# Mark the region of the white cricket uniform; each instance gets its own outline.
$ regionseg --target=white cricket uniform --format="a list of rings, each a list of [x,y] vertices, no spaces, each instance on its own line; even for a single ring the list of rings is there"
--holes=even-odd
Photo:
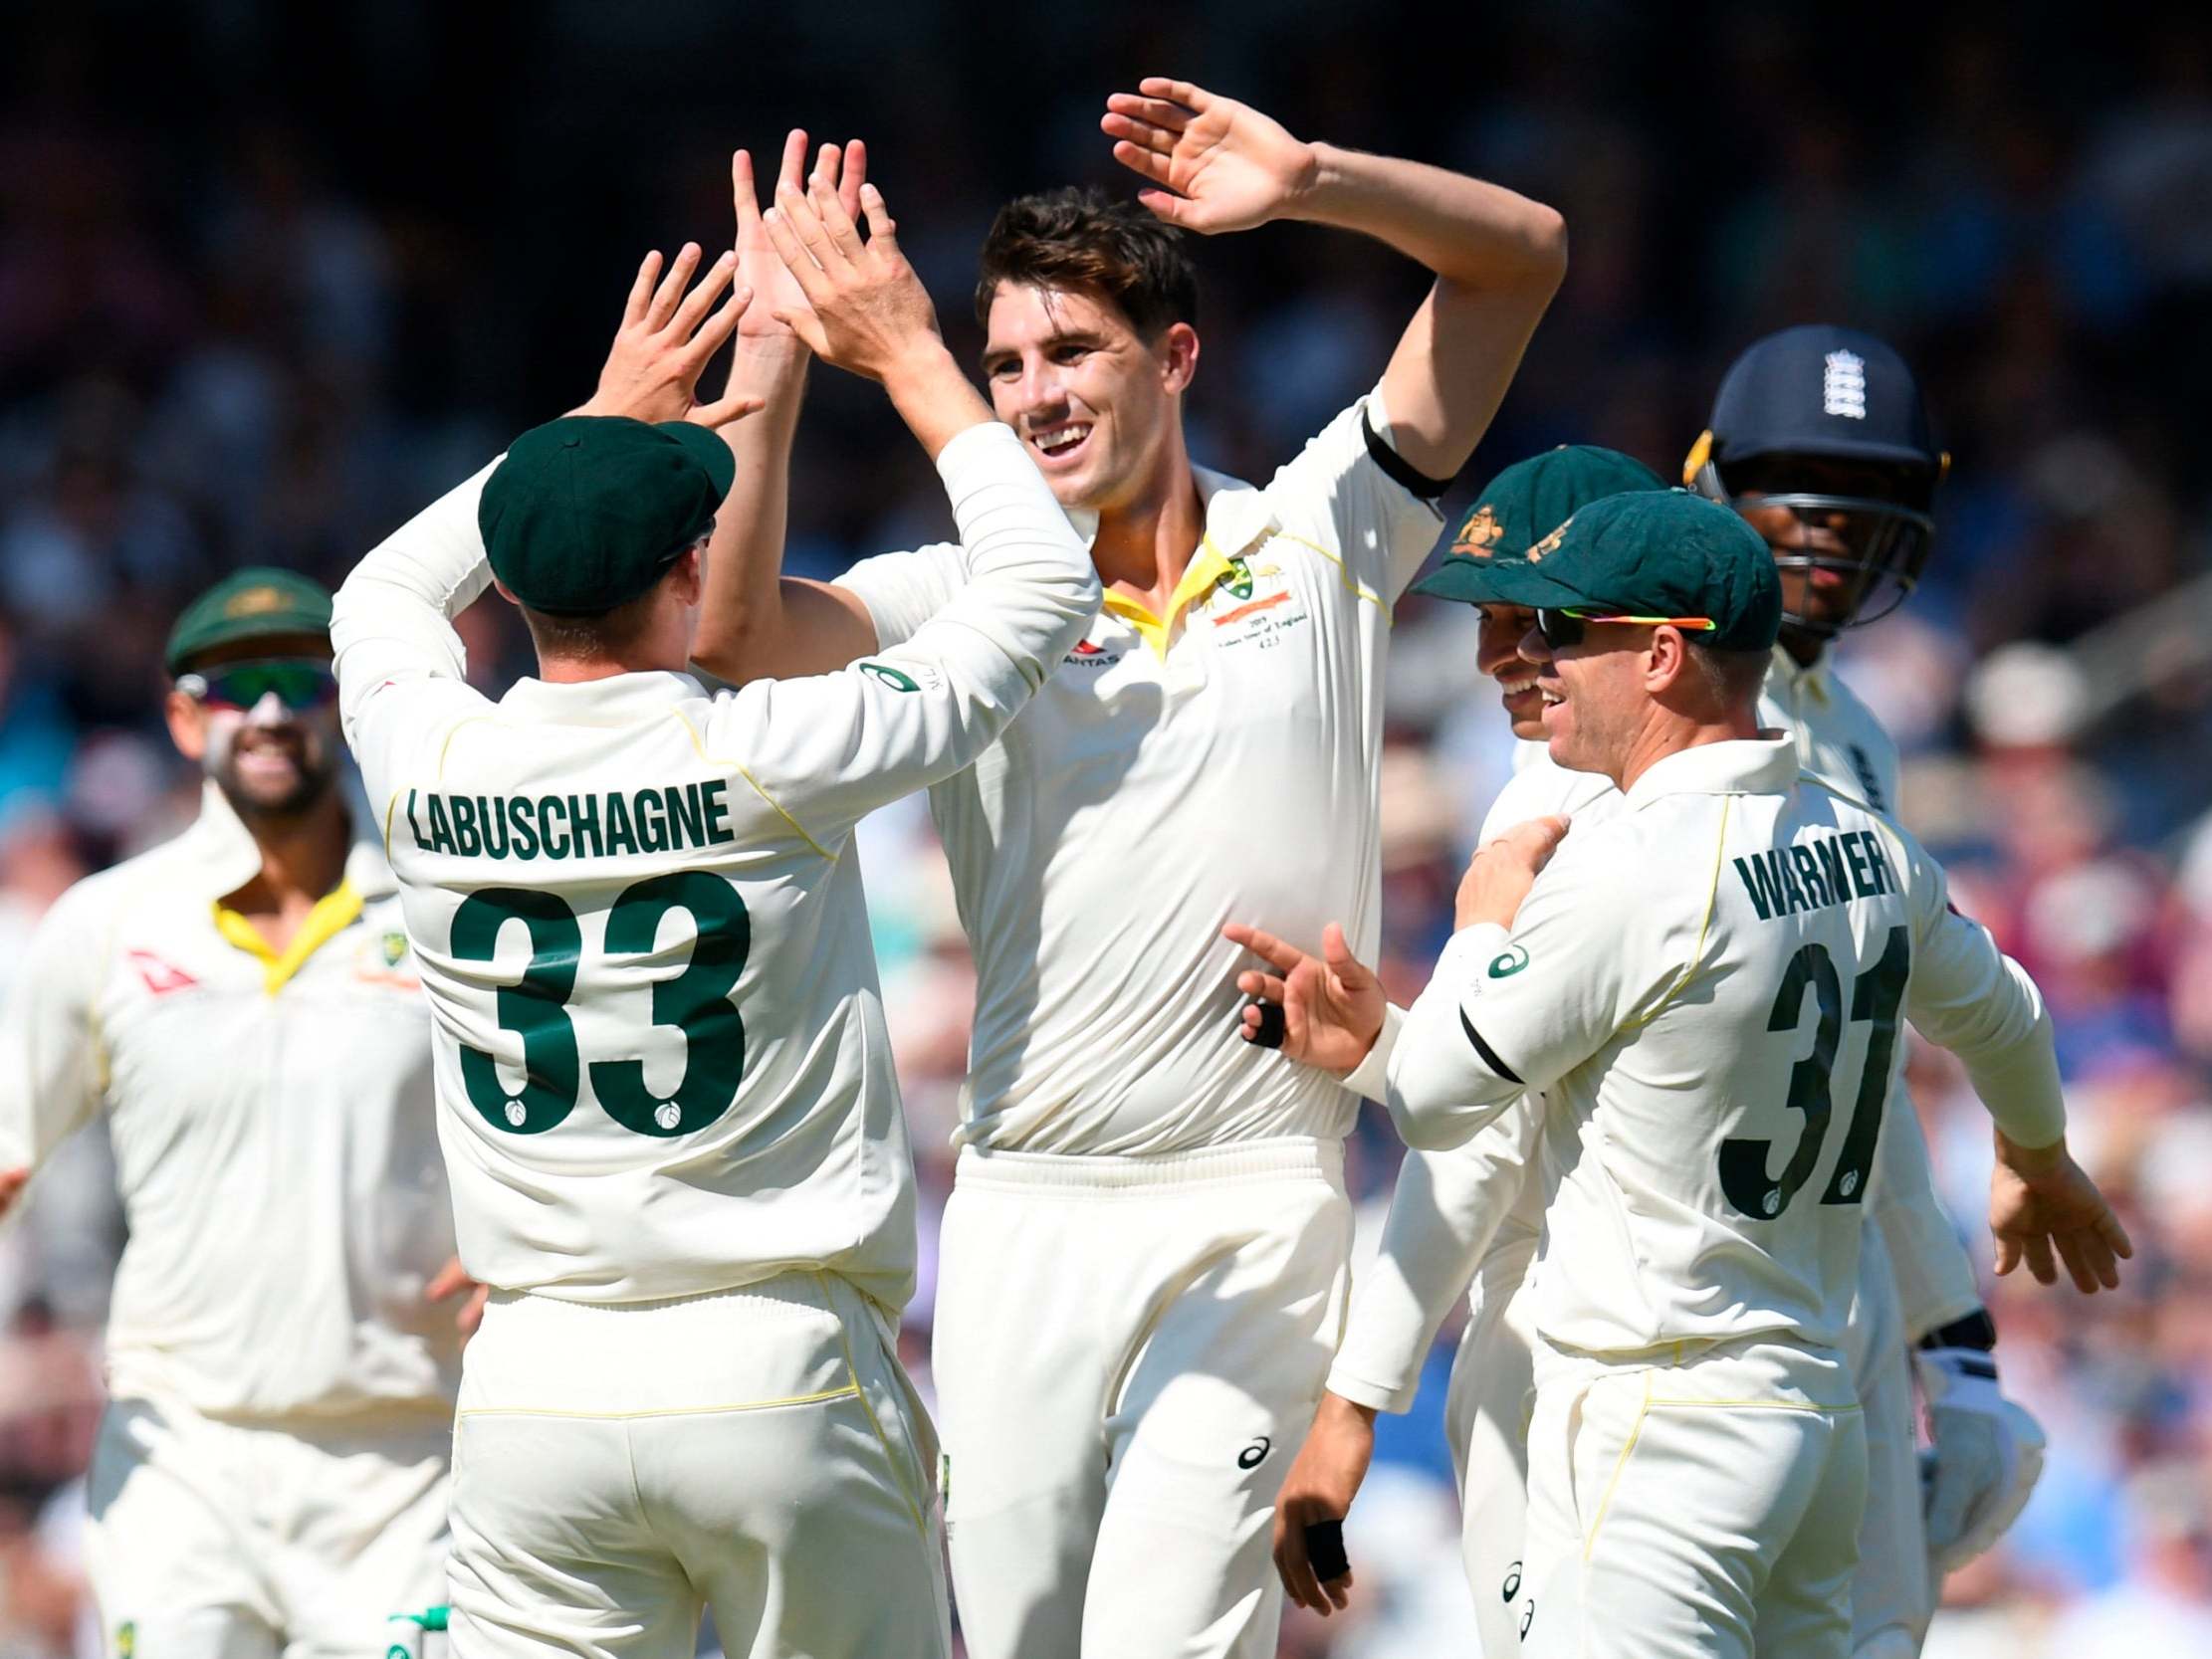
[[[435,1025],[436,1094],[464,1263],[497,1292],[465,1364],[455,1448],[453,1637],[456,1654],[688,1655],[705,1604],[732,1654],[941,1655],[949,1645],[930,1428],[895,1356],[895,1320],[914,1284],[913,1179],[851,832],[865,812],[963,767],[993,739],[1079,635],[1099,596],[1083,546],[1010,432],[992,423],[958,435],[938,460],[967,547],[961,599],[904,646],[823,677],[757,683],[713,697],[686,674],[635,673],[571,685],[525,679],[496,703],[469,687],[451,618],[488,584],[472,479],[372,551],[338,595],[332,628],[346,728],[387,829]]]
[[[1218,933],[1231,920],[1302,937],[1340,920],[1357,949],[1375,946],[1379,898],[1378,773],[1389,607],[1435,541],[1440,517],[1378,467],[1360,432],[1363,405],[1387,435],[1388,421],[1373,394],[1340,415],[1262,489],[1200,471],[1207,530],[1164,619],[1113,593],[1026,712],[973,766],[930,792],[980,978],[956,1183],[944,1222],[934,1363],[949,1460],[947,1515],[962,1627],[977,1659],[1058,1659],[1145,1654],[1273,1655],[1281,1592],[1268,1556],[1272,1501],[1311,1416],[1340,1331],[1351,1229],[1340,1154],[1357,1103],[1336,1081],[1241,1040],[1234,976],[1248,960]],[[865,600],[885,646],[908,637],[961,590],[960,560],[948,548],[864,560],[841,580]]]
[[[1469,1316],[1454,1358],[1444,1417],[1463,1497],[1463,1552],[1483,1652],[1508,1654],[1518,1646],[1520,1557],[1532,1382],[1528,1297],[1515,1304],[1534,1260],[1545,1194],[1529,1168],[1537,1107],[1522,1105],[1460,1148],[1407,1155],[1375,1268],[1357,1293],[1329,1387],[1339,1395],[1389,1411],[1410,1410],[1422,1363],[1450,1305],[1472,1281]],[[1881,1139],[1869,1210],[1880,1224],[1862,1251],[1860,1296],[1844,1344],[1859,1385],[1869,1442],[1868,1503],[1853,1593],[1855,1651],[1874,1653],[1897,1639],[1916,1649],[1933,1611],[1905,1343],[1978,1307],[1971,1265],[1935,1199],[1922,1130],[1900,1088],[1893,1126]],[[1888,812],[1898,797],[1896,748],[1869,711],[1822,662],[1806,669],[1777,646],[1760,709],[1761,726],[1793,734],[1803,768]],[[1621,796],[1601,774],[1566,772],[1530,742],[1480,830],[1481,842],[1531,818],[1561,812],[1581,823],[1616,810]],[[1891,1254],[1911,1260],[1913,1272],[1890,1274]],[[1913,1302],[1899,1315],[1898,1285],[1911,1286]]]
[[[460,1347],[451,1309],[424,1301],[426,1284],[454,1253],[450,1198],[432,1127],[429,1029],[391,876],[370,832],[350,850],[341,885],[320,902],[281,955],[223,902],[260,874],[262,853],[219,789],[207,784],[199,819],[177,838],[75,885],[44,918],[6,1007],[0,1047],[0,1167],[35,1166],[96,1111],[107,1115],[129,1233],[113,1287],[106,1359],[109,1398],[89,1476],[88,1563],[110,1642],[188,1659],[380,1655],[385,1617],[444,1598],[448,1449]]]
[[[1392,1108],[1411,1143],[1436,1146],[1483,1129],[1525,1088],[1546,1092],[1542,1149],[1551,1196],[1533,1288],[1538,1347],[1521,1609],[1532,1651],[1835,1654],[1849,1650],[1848,1590],[1865,1478],[1861,1423],[1840,1344],[1857,1284],[1862,1205],[1902,1053],[1895,1041],[1899,1004],[1926,1035],[1962,1053],[1984,1099],[2005,1102],[2007,1131],[2040,1145],[2064,1128],[2048,1025],[2034,988],[1977,928],[1946,910],[1940,870],[1878,813],[1799,771],[1791,738],[1715,744],[1661,760],[1605,816],[1585,810],[1510,931],[1474,928],[1453,940],[1388,1061]],[[1714,1057],[1733,1058],[1714,1088]]]

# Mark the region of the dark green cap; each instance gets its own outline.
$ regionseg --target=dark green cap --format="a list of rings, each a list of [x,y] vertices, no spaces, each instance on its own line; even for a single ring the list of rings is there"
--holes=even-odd
[[[227,576],[192,601],[176,619],[165,646],[164,663],[169,675],[178,674],[191,659],[212,649],[255,638],[310,635],[328,638],[332,615],[332,594],[318,582],[298,572],[272,567],[247,567]]]
[[[477,516],[492,569],[509,590],[533,610],[567,616],[600,615],[643,593],[711,524],[735,478],[734,457],[717,432],[686,422],[651,424],[620,417],[563,417],[532,429],[517,439],[484,487]]]
[[[1484,560],[1520,557],[1569,517],[1598,500],[1628,491],[1660,491],[1668,487],[1655,472],[1626,454],[1596,445],[1561,446],[1505,468],[1481,490],[1476,506],[1454,539],[1442,564],[1412,586],[1411,591],[1452,600],[1479,602],[1479,577],[1469,578]]]
[[[1526,558],[1465,561],[1479,600],[1491,600],[1534,608],[1574,609],[1627,616],[1708,618],[1718,626],[1689,637],[1720,650],[1764,650],[1773,646],[1781,622],[1781,592],[1774,559],[1763,538],[1735,512],[1682,490],[1615,494],[1582,509],[1528,550]]]

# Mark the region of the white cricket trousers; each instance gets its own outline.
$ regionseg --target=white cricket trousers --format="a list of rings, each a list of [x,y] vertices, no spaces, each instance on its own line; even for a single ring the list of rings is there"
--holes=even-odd
[[[1273,1501],[1314,1413],[1344,1320],[1352,1223],[1338,1142],[1278,1140],[1151,1158],[963,1152],[943,1225],[934,1367],[947,1452],[946,1509],[956,1598],[971,1659],[1273,1659],[1282,1598],[1270,1556]]]
[[[1450,1375],[1445,1421],[1462,1498],[1462,1555],[1475,1609],[1481,1659],[1506,1659],[1518,1653],[1525,1609],[1521,1600],[1528,1465],[1527,1436],[1533,1406],[1534,1293],[1522,1286],[1536,1249],[1531,1240],[1496,1250],[1484,1258]],[[1932,1615],[1909,1368],[1894,1282],[1880,1233],[1870,1226],[1863,1241],[1860,1283],[1844,1346],[1864,1414],[1869,1485],[1852,1589],[1853,1653],[1864,1659],[1893,1659],[1918,1652]]]
[[[664,1302],[597,1306],[527,1295],[495,1296],[467,1350],[455,1433],[451,1641],[454,1659],[588,1655],[592,1659],[689,1659],[708,1605],[730,1659],[944,1659],[950,1644],[928,1421],[897,1359],[886,1314],[837,1275],[794,1271],[743,1290]]]
[[[214,1421],[171,1401],[121,1398],[104,1414],[88,1481],[88,1565],[109,1651],[161,1659],[382,1659],[386,1618],[444,1600],[450,1421],[443,1410],[387,1412],[356,1420],[286,1419],[281,1426]]]
[[[1851,1649],[1850,1591],[1866,1488],[1865,1426],[1848,1366],[1840,1352],[1753,1340],[1694,1350],[1672,1364],[1610,1366],[1541,1347],[1536,1354],[1524,1581],[1525,1659],[1844,1659]]]

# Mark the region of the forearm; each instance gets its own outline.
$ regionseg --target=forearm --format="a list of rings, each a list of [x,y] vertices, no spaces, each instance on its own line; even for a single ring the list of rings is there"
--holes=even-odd
[[[942,343],[933,334],[926,343],[918,346],[885,375],[884,386],[897,411],[934,462],[954,437],[971,427],[995,419],[993,412]]]
[[[1430,982],[1407,1013],[1404,1028],[1388,1064],[1388,1106],[1400,1136],[1410,1147],[1438,1150],[1460,1145],[1494,1121],[1528,1089],[1478,1037],[1461,1004],[1461,982],[1472,966],[1505,946],[1510,934],[1495,925],[1480,925],[1453,935]]]
[[[1414,1404],[1422,1366],[1450,1308],[1466,1294],[1471,1280],[1530,1179],[1529,1159],[1536,1117],[1532,1109],[1510,1113],[1463,1147],[1442,1153],[1409,1152],[1401,1165],[1378,1257],[1355,1294],[1346,1332],[1328,1380],[1333,1393],[1385,1410],[1402,1413]]]
[[[460,641],[450,621],[484,592],[492,579],[477,518],[478,501],[497,459],[394,531],[359,562],[333,598],[332,636],[341,688],[361,681],[360,661],[373,655],[381,667],[390,647],[403,652],[422,671],[461,676],[466,668]]]
[[[1284,216],[1372,235],[1448,282],[1480,290],[1526,287],[1552,291],[1565,271],[1567,232],[1558,211],[1504,188],[1433,165],[1315,143],[1313,173]]]

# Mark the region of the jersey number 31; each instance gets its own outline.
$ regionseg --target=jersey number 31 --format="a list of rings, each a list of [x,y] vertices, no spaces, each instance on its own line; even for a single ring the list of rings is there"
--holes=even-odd
[[[652,1020],[685,1033],[686,1070],[674,1093],[663,1099],[646,1087],[643,1059],[594,1060],[588,1067],[592,1091],[610,1118],[633,1133],[663,1138],[694,1132],[720,1119],[735,1100],[745,1059],[745,1026],[729,996],[745,966],[750,946],[750,919],[743,901],[728,881],[695,871],[657,876],[621,892],[606,916],[605,950],[612,955],[652,952],[662,918],[672,909],[685,909],[696,923],[697,936],[685,971],[653,985]],[[454,914],[451,952],[461,960],[492,961],[505,925],[520,921],[528,931],[533,953],[519,983],[497,989],[497,1021],[522,1039],[525,1080],[520,1094],[510,1096],[491,1054],[464,1044],[459,1051],[462,1074],[471,1105],[494,1128],[516,1134],[540,1134],[563,1122],[577,1102],[582,1071],[575,1031],[566,1006],[574,989],[583,941],[577,918],[566,902],[546,892],[497,887],[472,894]]]
[[[1769,1174],[1770,1140],[1729,1137],[1720,1146],[1719,1175],[1726,1200],[1740,1212],[1763,1220],[1779,1216],[1811,1175],[1829,1135],[1832,1115],[1832,1074],[1844,1022],[1840,974],[1826,946],[1810,941],[1791,958],[1768,1021],[1769,1032],[1797,1031],[1802,1022],[1806,990],[1814,992],[1818,1020],[1811,1052],[1792,1066],[1786,1105],[1806,1119],[1795,1151],[1778,1179]],[[1885,1105],[1911,953],[1907,929],[1892,927],[1880,959],[1854,979],[1849,1018],[1872,1023],[1864,1066],[1849,1131],[1821,1200],[1825,1204],[1856,1204],[1863,1201]]]

